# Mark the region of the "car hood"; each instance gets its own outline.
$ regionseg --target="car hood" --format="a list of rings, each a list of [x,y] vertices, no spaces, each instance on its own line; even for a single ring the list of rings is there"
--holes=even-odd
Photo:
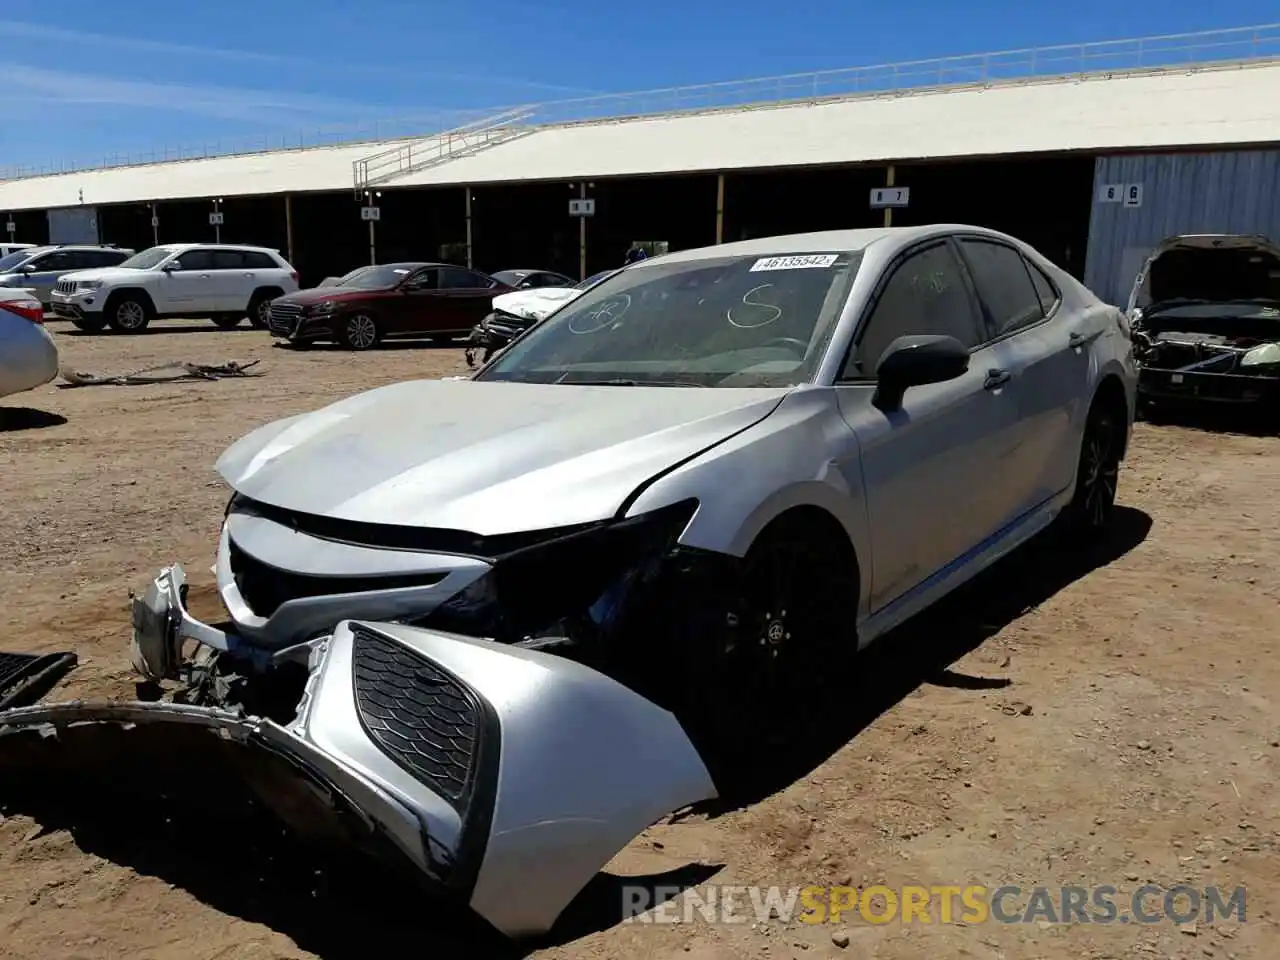
[[[91,281],[106,281],[123,280],[140,281],[144,278],[153,276],[159,271],[144,270],[116,267],[105,267],[64,273],[60,275],[60,280]]]
[[[581,295],[582,291],[572,287],[566,288],[553,287],[507,293],[493,298],[493,308],[509,314],[531,320],[541,320],[567,302]]]
[[[1202,286],[1198,274],[1207,271],[1218,273],[1235,258],[1252,257],[1270,265],[1273,271],[1280,270],[1280,247],[1265,237],[1256,235],[1201,234],[1169,237],[1158,244],[1147,257],[1134,280],[1126,307],[1130,314],[1146,300],[1146,306],[1182,296],[1197,296],[1197,287]],[[1158,278],[1153,270],[1158,261],[1172,253],[1185,259]],[[1185,254],[1193,252],[1223,255],[1186,260]]]
[[[314,412],[265,425],[237,442],[220,457],[215,469],[236,491],[253,500],[302,513],[358,522],[463,530],[482,535],[557,527],[612,518],[641,483],[764,419],[791,389],[740,389],[553,385],[436,380],[406,382],[372,390]]]
[[[321,287],[302,290],[277,298],[275,302],[280,303],[289,303],[305,306],[328,301],[337,301],[368,298],[391,293],[391,288],[379,289],[364,289],[337,287]]]

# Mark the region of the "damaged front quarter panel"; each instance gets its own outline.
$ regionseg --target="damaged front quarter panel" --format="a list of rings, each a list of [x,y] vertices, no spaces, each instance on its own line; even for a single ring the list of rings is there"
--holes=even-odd
[[[674,716],[602,673],[554,655],[405,626],[343,621],[330,638],[313,647],[310,678],[293,722],[285,724],[215,709],[170,704],[60,705],[0,713],[0,791],[10,791],[54,762],[74,765],[89,757],[74,745],[87,742],[99,760],[104,755],[94,730],[113,726],[126,755],[131,742],[149,739],[144,731],[173,730],[168,746],[202,767],[212,757],[237,759],[220,767],[259,786],[257,798],[295,829],[339,839],[398,868],[408,864],[434,887],[448,890],[502,933],[515,937],[544,933],[595,874],[638,833],[672,810],[715,797],[717,791],[700,757]],[[260,771],[283,765],[292,773],[293,791]],[[156,749],[152,784],[169,774],[163,749]]]

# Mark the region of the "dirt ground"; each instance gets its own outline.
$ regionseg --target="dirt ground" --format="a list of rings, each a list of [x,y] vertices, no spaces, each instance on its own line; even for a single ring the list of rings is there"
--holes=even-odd
[[[534,956],[565,958],[971,958],[1265,958],[1280,955],[1280,701],[1280,495],[1280,444],[1272,437],[1139,423],[1122,480],[1115,546],[1093,556],[1037,544],[990,572],[937,612],[887,638],[867,656],[812,744],[781,752],[761,750],[757,792],[736,806],[656,825],[620,856]],[[359,357],[324,349],[301,353],[273,347],[265,333],[176,324],[137,338],[83,335],[54,323],[65,366],[97,373],[122,373],[166,361],[263,360],[261,379],[138,387],[45,388],[0,402],[0,554],[4,586],[1,650],[77,652],[82,660],[53,696],[123,698],[135,692],[126,657],[128,594],[173,560],[187,566],[198,613],[215,613],[209,564],[227,494],[211,470],[219,451],[250,428],[389,381],[463,372],[461,350],[402,347]],[[0,958],[202,960],[221,958],[372,957],[389,948],[427,956],[490,957],[497,948],[445,924],[418,929],[392,904],[289,889],[269,862],[222,871],[243,849],[214,830],[174,839],[94,821],[95,797],[84,797],[84,823],[39,823],[24,814],[0,819]],[[1127,893],[1143,884],[1247,887],[1247,920],[1188,925],[938,923],[869,923],[853,912],[839,923],[623,924],[613,891],[625,875],[651,882],[780,885],[1112,885]],[[242,890],[241,877],[255,875],[265,888]]]

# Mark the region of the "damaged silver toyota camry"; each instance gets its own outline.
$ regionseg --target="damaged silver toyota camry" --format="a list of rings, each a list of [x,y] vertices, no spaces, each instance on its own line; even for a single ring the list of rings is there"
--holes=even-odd
[[[133,664],[152,681],[185,680],[184,704],[36,708],[0,717],[0,732],[72,735],[86,724],[173,725],[281,758],[378,851],[393,851],[511,936],[545,931],[601,865],[661,814],[715,796],[718,778],[703,746],[733,732],[721,719],[751,713],[770,725],[787,711],[775,698],[798,677],[823,671],[958,586],[1057,519],[1093,535],[1106,531],[1133,416],[1135,372],[1126,318],[1022,242],[978,227],[933,226],[823,233],[757,240],[667,255],[629,267],[550,314],[467,380],[401,382],[259,428],[226,450],[216,467],[232,491],[216,552],[216,579],[227,622],[203,624],[186,610],[184,571],[168,567],[134,603]],[[262,791],[284,817],[294,807],[278,791]]]

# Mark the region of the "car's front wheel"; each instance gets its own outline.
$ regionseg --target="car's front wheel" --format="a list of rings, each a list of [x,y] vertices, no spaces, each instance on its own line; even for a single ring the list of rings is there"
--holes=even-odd
[[[341,327],[341,339],[345,346],[352,350],[361,351],[370,349],[377,345],[381,337],[381,332],[376,321],[369,313],[355,313],[346,318]]]
[[[149,305],[140,298],[132,295],[125,295],[114,301],[106,310],[107,322],[114,331],[122,333],[139,333],[145,330],[149,324],[151,317]]]
[[[821,722],[823,705],[830,702],[829,683],[848,681],[847,672],[839,668],[857,653],[858,569],[851,545],[833,521],[820,523],[800,512],[780,516],[759,535],[728,584],[699,586],[698,596],[673,598],[662,621],[670,617],[669,634],[675,645],[664,668],[676,685],[669,701],[712,766],[719,784],[751,768],[750,758],[771,742],[786,744],[807,733],[810,722]]]

